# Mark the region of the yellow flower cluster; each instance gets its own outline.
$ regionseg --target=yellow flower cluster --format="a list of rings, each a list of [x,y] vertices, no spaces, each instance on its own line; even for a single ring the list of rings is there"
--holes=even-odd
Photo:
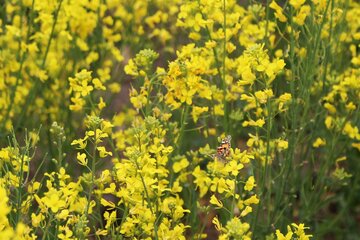
[[[292,226],[287,226],[287,231],[286,235],[282,234],[279,230],[276,230],[276,234],[277,240],[290,240],[295,238],[296,239],[309,240],[312,235],[309,235],[305,234],[305,229],[309,229],[303,224],[296,224],[294,223],[290,225]]]
[[[102,198],[102,205],[112,207],[121,206],[123,214],[126,216],[122,225],[115,228],[122,234],[127,237],[134,238],[141,237],[147,239],[171,237],[175,239],[184,239],[183,235],[188,226],[184,225],[181,221],[185,213],[190,211],[183,207],[184,203],[179,194],[182,190],[179,180],[169,182],[169,176],[172,172],[166,167],[170,164],[169,157],[173,150],[171,146],[164,145],[166,131],[157,119],[152,117],[148,117],[143,120],[138,119],[134,122],[134,126],[125,133],[127,137],[124,158],[120,159],[114,159],[113,180],[109,181],[110,185],[101,190],[101,194],[114,194],[118,200],[113,203]],[[183,165],[183,169],[188,165],[187,160],[182,160]],[[181,171],[179,167],[176,167],[174,162],[174,171],[177,172]],[[109,225],[106,230],[110,230],[112,223],[108,223]],[[117,214],[114,210],[111,214]]]
[[[356,175],[358,154],[360,150],[359,112],[360,92],[360,32],[360,4],[352,0],[308,0],[270,1],[266,4],[249,3],[245,6],[234,0],[163,1],[127,0],[52,0],[46,1],[25,0],[21,1],[5,1],[1,8],[0,31],[0,233],[0,239],[184,239],[190,238],[203,239],[295,239],[324,238],[323,234],[342,233],[336,226],[344,226],[344,215],[351,212],[357,195],[351,192],[360,185]],[[298,222],[311,222],[312,235],[306,233],[304,223],[293,223],[294,219]],[[333,210],[331,203],[344,209]]]

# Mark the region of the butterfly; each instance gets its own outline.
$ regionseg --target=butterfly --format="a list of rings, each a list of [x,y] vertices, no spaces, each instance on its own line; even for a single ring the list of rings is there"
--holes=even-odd
[[[230,155],[231,143],[231,136],[229,135],[223,139],[222,140],[219,147],[218,146],[216,154],[214,154],[214,157],[216,157],[222,160],[224,160]]]

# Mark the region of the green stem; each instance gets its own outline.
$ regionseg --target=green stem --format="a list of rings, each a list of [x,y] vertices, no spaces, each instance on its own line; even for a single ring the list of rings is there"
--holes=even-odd
[[[137,161],[137,159],[134,159],[134,162],[136,166],[137,172],[139,174],[141,181],[143,185],[144,191],[146,196],[146,200],[149,206],[149,208],[152,214],[154,215],[154,212],[150,197],[149,193],[148,192],[146,184],[142,174],[142,169],[140,169],[140,167]],[[156,220],[155,219],[154,225],[155,239],[158,239],[158,233]],[[139,151],[141,154],[141,139],[139,134],[138,139]]]
[[[12,88],[10,96],[10,102],[5,113],[5,116],[3,120],[1,125],[0,130],[3,129],[10,116],[10,114],[12,107],[14,103],[15,98],[15,94],[17,90],[18,84],[19,86],[20,79],[22,75],[22,71],[25,59],[27,54],[26,50],[22,55],[20,61],[20,65],[15,84]],[[25,43],[27,45],[29,41],[30,37],[30,34],[33,21],[33,12],[35,1],[36,0],[33,0],[32,3],[31,12],[29,15],[30,18],[29,21],[26,38]],[[21,52],[21,50],[19,46],[19,52]],[[19,44],[20,45],[22,44],[20,44],[21,40],[21,38]]]
[[[271,133],[272,127],[272,111],[270,99],[268,98],[266,103],[267,111],[266,134],[266,152],[264,170],[261,175],[260,180],[260,197],[264,196],[263,200],[268,201],[267,214],[267,219],[266,226],[270,226],[270,220],[271,198],[271,166],[269,166],[270,152]],[[262,201],[260,201],[256,208],[255,213],[255,217],[253,218],[252,225],[252,232],[256,232],[258,218],[260,209],[262,209],[262,205],[263,205]],[[266,183],[268,183],[268,191],[266,188]],[[268,87],[267,85],[266,88]]]
[[[63,152],[62,151],[62,137],[60,134],[58,137],[58,143],[57,141],[58,147],[58,162],[57,160],[58,165],[57,167],[58,171],[59,171],[62,165]]]
[[[228,111],[229,111],[227,102],[226,101],[226,93],[227,89],[226,80],[226,50],[227,36],[226,32],[227,28],[226,23],[227,23],[226,18],[226,0],[223,0],[223,9],[224,13],[223,24],[224,37],[223,50],[223,56],[222,63],[223,67],[222,78],[222,86],[224,97],[223,101],[224,109],[224,120],[223,118],[224,128],[225,132],[228,133],[229,131],[229,115]]]
[[[25,104],[21,112],[15,129],[18,129],[22,123],[24,117],[27,111],[28,107],[33,105],[34,100],[38,93],[40,85],[42,84],[40,80],[36,79],[34,86],[31,89],[25,100]],[[41,66],[41,69],[44,69],[46,61],[50,47],[53,37],[55,31],[55,27],[58,19],[58,17],[61,7],[63,0],[59,0],[59,3],[55,13],[54,20],[49,38]]]
[[[179,154],[180,152],[183,140],[183,136],[185,131],[185,128],[189,110],[189,107],[186,103],[185,109],[184,107],[181,116],[180,128],[179,133],[179,137],[176,144],[177,146],[177,153]]]
[[[89,210],[92,197],[95,184],[96,165],[97,157],[96,153],[97,147],[97,139],[96,128],[93,129],[94,133],[94,146],[92,156],[91,176],[91,181],[89,189],[87,205],[85,215],[86,215],[86,219],[89,219]]]
[[[17,191],[17,198],[16,196],[17,202],[17,208],[16,219],[15,224],[17,225],[19,223],[20,219],[21,212],[22,194],[22,185],[24,170],[23,168],[24,162],[25,153],[22,153],[21,156],[21,162],[19,175],[19,179]]]
[[[269,47],[269,40],[268,36],[269,28],[269,21],[270,13],[269,0],[266,0],[266,18],[265,33],[265,44],[267,49],[269,49],[270,45]]]
[[[231,207],[231,211],[230,218],[231,220],[234,216],[234,211],[236,204],[236,195],[237,179],[235,175],[234,180],[234,195],[232,199]],[[239,194],[240,196],[240,193]]]
[[[294,159],[296,140],[296,135],[298,134],[297,123],[297,119],[299,107],[297,101],[298,95],[296,91],[296,87],[295,83],[297,82],[297,78],[295,66],[295,36],[293,20],[292,21],[293,10],[290,5],[290,25],[291,29],[290,36],[290,59],[289,59],[291,67],[292,78],[290,81],[290,91],[292,96],[290,112],[290,116],[291,120],[290,127],[291,131],[289,133],[289,147],[287,151],[283,168],[281,171],[283,174],[280,179],[280,185],[277,191],[275,202],[275,209],[279,209],[281,203],[284,199],[283,194],[287,185],[288,179],[290,174]]]
[[[267,110],[268,114],[267,125],[267,129],[266,142],[267,140],[266,147],[266,154],[265,165],[263,181],[262,185],[263,189],[265,188],[265,184],[268,183],[267,200],[268,200],[267,219],[266,225],[270,227],[270,219],[271,199],[271,188],[272,184],[271,173],[271,166],[269,166],[270,150],[271,135],[272,125],[272,110],[270,100],[269,98],[267,101]]]
[[[150,82],[149,85],[147,97],[145,108],[145,117],[149,115],[150,113],[151,108],[150,101],[150,97],[152,90],[153,84],[154,82],[158,77],[166,75],[165,73],[159,73],[161,74],[157,74],[152,77],[149,81]]]
[[[53,222],[54,217],[52,213],[50,213],[50,218],[46,225],[46,226],[43,232],[44,233],[42,239],[45,240],[47,239],[47,235],[49,232],[49,228],[51,224],[52,220]]]

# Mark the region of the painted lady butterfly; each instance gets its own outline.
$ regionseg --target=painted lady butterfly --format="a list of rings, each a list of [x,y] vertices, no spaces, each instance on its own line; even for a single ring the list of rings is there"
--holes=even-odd
[[[222,160],[226,160],[224,159],[229,156],[231,147],[231,136],[229,135],[223,139],[222,140],[219,147],[217,149],[217,153],[213,156],[217,157]]]

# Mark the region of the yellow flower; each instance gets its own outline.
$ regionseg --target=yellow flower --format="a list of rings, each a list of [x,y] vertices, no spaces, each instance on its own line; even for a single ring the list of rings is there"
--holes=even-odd
[[[112,209],[116,207],[114,203],[103,198],[102,197],[100,201],[101,205],[103,205],[105,207]]]
[[[119,93],[121,89],[121,85],[119,83],[115,82],[114,83],[110,83],[108,86],[108,90],[109,89],[111,93]]]
[[[333,123],[334,119],[330,116],[327,116],[325,119],[325,125],[327,128],[328,129],[332,128],[333,127]]]
[[[84,153],[80,154],[78,151],[77,155],[77,159],[79,164],[85,166],[87,165],[88,161],[86,157],[86,154]]]
[[[0,186],[0,223],[3,226],[8,226],[9,224],[7,216],[10,212],[11,211],[11,207],[8,204],[9,199],[7,195],[7,193],[5,187],[3,187],[3,182]]]
[[[133,59],[130,59],[128,62],[128,63],[124,68],[125,73],[132,76],[138,76],[139,74],[137,66],[136,67],[135,63]]]
[[[288,142],[286,140],[278,139],[276,141],[279,152],[280,151],[284,150],[288,148]]]
[[[9,151],[7,148],[2,148],[0,151],[0,159],[4,161],[8,161],[10,160]]]
[[[319,148],[317,147],[324,146],[326,143],[326,141],[319,137],[314,141],[313,146],[315,148]]]
[[[252,73],[251,69],[248,67],[246,67],[244,71],[243,71],[241,75],[242,78],[239,82],[240,85],[248,85],[246,84],[252,85],[256,79],[256,75]]]
[[[79,149],[84,149],[86,148],[88,136],[86,136],[82,139],[73,140],[71,144],[72,145],[80,145],[76,148]]]
[[[214,111],[215,115],[222,116],[224,115],[224,109],[223,104],[218,104],[214,106]]]
[[[201,13],[196,13],[195,18],[193,23],[194,23],[193,27],[196,32],[199,32],[201,27],[204,27],[206,22],[202,17]]]
[[[200,188],[200,197],[203,197],[207,192],[211,183],[211,179],[208,177],[206,172],[200,169],[200,166],[196,166],[192,174],[195,178],[194,182],[196,186]]]
[[[255,121],[253,120],[248,121],[244,121],[242,125],[243,127],[252,126],[262,127],[265,123],[265,121],[262,117],[262,119],[259,119]]]
[[[111,211],[111,212],[110,214],[107,210],[104,214],[104,219],[106,220],[106,224],[105,229],[109,229],[114,222],[115,222],[117,217],[116,218],[116,214],[117,216],[116,211]]]
[[[43,198],[42,199],[42,200],[48,208],[50,208],[53,213],[56,213],[61,209],[66,207],[66,202],[59,196],[62,194],[54,189],[48,192],[48,195]]]
[[[213,225],[214,224],[217,231],[222,231],[223,228],[217,216],[215,216],[212,221]]]
[[[335,177],[340,180],[344,180],[343,179],[352,177],[352,174],[350,174],[347,172],[346,172],[344,168],[340,167],[337,166],[333,173],[331,174]]]
[[[247,215],[252,212],[252,207],[248,206],[245,207],[245,208],[240,214],[241,217],[245,217]]]
[[[74,111],[78,111],[82,110],[84,105],[85,105],[85,103],[84,99],[80,98],[80,95],[78,94],[76,94],[74,98],[73,96],[71,99],[72,104],[69,107],[70,110]]]
[[[197,122],[199,117],[202,113],[207,112],[209,108],[207,107],[203,107],[193,106],[191,114],[193,119],[195,123]]]
[[[299,237],[299,239],[303,240],[307,240],[311,237],[313,236],[311,235],[306,235],[304,230],[307,229],[309,229],[309,227],[305,227],[304,224],[297,224],[293,223],[291,224],[295,229],[294,233]]]
[[[33,184],[29,184],[28,188],[28,192],[30,193],[34,193],[40,188],[41,184],[39,182],[35,181]]]
[[[270,98],[273,96],[273,91],[270,89],[266,89],[262,91],[256,91],[255,94],[254,94],[258,102],[262,104],[265,104],[268,100]]]
[[[215,195],[212,195],[210,199],[210,203],[218,207],[218,208],[222,208],[223,207],[223,203],[217,199]]]
[[[279,96],[279,101],[285,103],[291,100],[292,99],[292,95],[289,93],[285,93]]]
[[[108,230],[103,229],[101,230],[102,229],[98,229],[95,234],[98,236],[106,236],[108,234]]]
[[[293,17],[294,22],[300,26],[304,25],[305,20],[307,16],[309,16],[311,9],[309,5],[303,5],[305,6],[301,6],[300,10],[297,15]],[[291,1],[290,2],[291,4]]]
[[[172,189],[171,187],[171,192],[173,193],[177,193],[181,192],[183,188],[179,182],[180,181],[175,181],[173,184]]]
[[[229,54],[233,52],[235,49],[236,51],[236,46],[232,43],[231,42],[227,42],[226,45],[226,49]]]
[[[292,95],[289,93],[285,93],[281,95],[280,95],[278,99],[279,103],[278,109],[280,110],[278,111],[284,111],[287,109],[283,107],[287,105],[288,105],[292,98]]]
[[[101,146],[99,147],[97,147],[97,150],[99,151],[99,155],[102,159],[103,158],[107,156],[112,156],[112,152],[110,152],[106,151],[105,147]]]
[[[225,179],[221,177],[222,178],[215,177],[212,181],[212,186],[211,184],[210,190],[213,192],[217,192],[221,194],[225,192],[228,193],[233,193],[233,190],[234,186],[233,181],[229,179]]]
[[[187,159],[185,158],[183,158],[179,161],[174,163],[173,165],[173,169],[175,173],[177,173],[181,171],[181,170],[187,168],[185,167],[189,166],[189,163]]]
[[[287,17],[283,14],[283,9],[274,1],[272,1],[269,6],[271,8],[275,10],[275,17],[280,20],[278,21],[285,22],[287,21]]]
[[[65,239],[63,240],[70,239],[73,235],[73,233],[68,226],[59,226],[59,231],[62,233],[59,233],[57,237],[60,239]]]
[[[201,34],[200,34],[197,32],[192,32],[190,33],[189,33],[188,37],[193,40],[198,41],[201,39]]]
[[[276,230],[276,232],[277,240],[292,240],[294,235],[294,238],[304,240],[309,240],[312,235],[306,235],[304,230],[309,228],[307,227],[305,227],[304,224],[299,224],[292,223],[291,226],[292,226],[294,230],[294,232],[290,226],[287,226],[287,233],[286,235],[282,234],[279,230]]]
[[[224,167],[226,167],[226,171],[228,171],[231,175],[236,176],[239,174],[239,170],[240,170],[245,166],[241,163],[237,163],[236,159],[231,161]]]
[[[87,44],[83,39],[79,38],[76,39],[76,44],[80,49],[82,51],[88,51],[89,49],[88,45]]]
[[[208,40],[205,44],[206,48],[212,49],[212,48],[216,47],[217,44],[216,41],[212,40]]]
[[[296,9],[298,9],[304,4],[306,0],[290,0],[289,4],[290,2],[290,6],[291,5]]]
[[[191,105],[192,103],[192,99],[194,95],[196,92],[196,90],[194,89],[182,89],[181,92],[180,101],[183,102],[181,103],[186,102],[186,104]]]
[[[358,107],[352,102],[348,102],[350,103],[346,104],[346,109],[350,111],[352,111],[356,109]]]
[[[359,150],[357,151],[360,151],[360,143],[352,143],[352,147],[353,147]]]
[[[331,104],[327,102],[324,104],[324,106],[331,114],[335,114],[336,112],[336,108]]]
[[[254,195],[244,201],[245,206],[246,205],[257,204],[259,203],[259,200],[256,195]]]
[[[250,191],[256,186],[255,181],[255,180],[254,176],[250,176],[246,182],[245,187],[244,185],[244,190],[249,191]]]
[[[97,89],[106,90],[106,89],[104,85],[102,83],[98,78],[94,78],[92,81],[92,84],[93,82],[95,88]]]
[[[260,139],[258,135],[253,135],[249,133],[249,137],[250,137],[247,142],[247,145],[248,147],[257,146],[259,145]]]
[[[68,217],[70,212],[69,211],[68,209],[64,209],[60,211],[56,216],[56,218],[60,220],[64,220]]]
[[[344,127],[343,130],[343,134],[345,134],[351,138],[351,139],[355,139],[360,140],[360,135],[359,130],[357,126],[353,127],[350,122],[347,122]]]
[[[276,232],[277,240],[291,240],[292,238],[293,232],[289,231],[286,235],[285,237],[279,230],[276,230]]]
[[[237,217],[235,217],[233,218],[227,222],[226,227],[230,239],[247,239],[245,238],[250,236],[246,236],[250,228],[250,226],[249,224],[245,222],[241,222],[239,218]]]
[[[45,219],[44,215],[41,213],[40,212],[37,216],[35,213],[32,213],[31,216],[31,222],[33,227],[39,227],[42,220],[43,221]]]

